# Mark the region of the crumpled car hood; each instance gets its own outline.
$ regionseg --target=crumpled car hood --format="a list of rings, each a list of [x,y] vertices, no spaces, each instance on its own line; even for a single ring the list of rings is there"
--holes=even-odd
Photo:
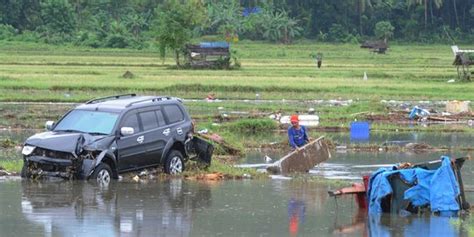
[[[89,134],[83,133],[72,133],[56,132],[50,131],[47,132],[36,134],[27,139],[24,144],[26,144],[52,150],[71,153],[75,154],[76,148],[78,143],[82,143],[81,146],[84,146],[95,142],[105,136],[93,136]]]

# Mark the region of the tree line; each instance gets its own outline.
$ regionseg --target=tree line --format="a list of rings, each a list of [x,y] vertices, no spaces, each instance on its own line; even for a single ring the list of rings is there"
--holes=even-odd
[[[214,35],[218,39],[236,42],[243,39],[290,43],[296,39],[303,38],[334,42],[359,42],[366,39],[385,38],[391,37],[397,40],[428,43],[437,42],[472,42],[474,30],[474,1],[470,0],[290,0],[98,0],[0,0],[0,40],[12,40],[42,42],[54,44],[69,43],[93,47],[132,48],[145,48],[157,42],[172,48],[169,42],[179,45],[195,37],[206,35]]]

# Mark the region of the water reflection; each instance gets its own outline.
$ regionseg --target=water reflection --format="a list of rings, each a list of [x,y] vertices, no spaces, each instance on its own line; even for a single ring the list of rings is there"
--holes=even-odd
[[[399,235],[404,236],[419,236],[436,237],[440,236],[447,237],[462,236],[467,234],[461,225],[459,226],[452,225],[453,218],[431,215],[410,217],[402,217],[387,215],[368,215],[368,225],[370,236],[395,236]]]
[[[431,215],[415,216],[400,216],[388,214],[372,214],[368,215],[365,209],[359,209],[354,215],[350,223],[342,224],[336,224],[332,234],[336,236],[390,237],[393,236],[419,236],[436,237],[441,236],[445,237],[468,236],[468,232],[467,227],[461,224],[459,225],[452,224],[457,220],[465,219],[463,217],[459,218],[454,218]]]
[[[289,228],[289,232],[291,237],[297,236],[298,232],[299,225],[304,223],[305,213],[305,202],[301,200],[293,198],[291,198],[288,203],[288,208]]]
[[[342,224],[338,223],[337,219],[337,215],[336,213],[336,218],[334,230],[331,232],[335,235],[353,235],[360,234],[360,236],[364,236],[364,237],[368,236],[367,219],[367,211],[368,210],[359,208],[355,213],[352,218],[350,223],[348,224]]]
[[[446,236],[467,236],[465,227],[452,225],[452,219],[438,219],[434,216],[416,216],[403,217],[386,215],[376,219],[367,217],[366,211],[358,211],[352,197],[343,197],[336,200],[328,197],[327,190],[336,188],[330,183],[313,182],[306,180],[253,180],[225,181],[209,184],[173,179],[147,183],[132,183],[118,182],[106,189],[84,182],[58,182],[46,181],[40,182],[0,181],[0,236],[188,236],[357,236],[414,236],[418,236],[422,233],[434,233],[436,227],[441,227],[438,231]]]
[[[100,236],[156,236],[158,232],[160,236],[190,236],[192,224],[193,210],[210,206],[211,192],[207,185],[197,184],[191,185],[179,179],[172,179],[159,183],[138,184],[122,183],[114,183],[106,188],[83,182],[22,182],[22,199],[21,203],[22,211],[26,219],[43,227],[45,236],[89,236],[93,233],[100,232]]]

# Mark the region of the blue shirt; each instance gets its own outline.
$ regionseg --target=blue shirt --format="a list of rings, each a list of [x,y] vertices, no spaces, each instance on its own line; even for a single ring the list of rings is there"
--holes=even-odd
[[[288,129],[288,133],[289,143],[292,148],[300,147],[305,145],[309,139],[308,138],[306,131],[306,129],[304,126],[300,126],[300,128],[298,129],[296,129],[292,126],[291,125]]]

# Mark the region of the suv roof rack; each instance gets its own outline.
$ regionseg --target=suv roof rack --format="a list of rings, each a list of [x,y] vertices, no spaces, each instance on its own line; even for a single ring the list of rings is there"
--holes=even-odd
[[[119,99],[125,97],[134,97],[137,95],[134,93],[130,93],[132,94],[124,94],[111,96],[99,98],[93,99],[86,102],[84,103],[87,104],[92,104],[96,103],[101,102],[112,100]]]
[[[181,102],[181,100],[173,97],[165,96],[159,96],[157,97],[149,98],[141,100],[131,102],[124,107],[129,107],[133,105],[138,103],[149,102],[156,102],[169,100],[176,99]]]

